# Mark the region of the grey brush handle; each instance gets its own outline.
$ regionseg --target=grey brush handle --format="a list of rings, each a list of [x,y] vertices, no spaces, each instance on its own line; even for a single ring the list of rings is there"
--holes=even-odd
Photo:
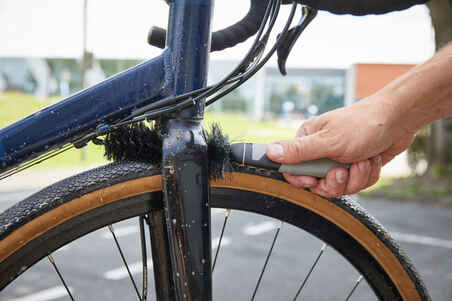
[[[269,160],[266,154],[267,144],[239,143],[231,145],[232,158],[236,161],[245,164],[276,170],[282,173],[287,173],[297,175],[311,176],[321,178],[325,177],[330,170],[335,167],[342,167],[349,168],[349,164],[345,164],[334,161],[330,159],[320,159],[302,162],[295,164],[282,164]]]
[[[324,158],[325,159],[320,159],[308,161],[303,162],[295,164],[282,164],[278,170],[278,171],[282,173],[286,173],[295,175],[314,176],[312,177],[324,178],[330,170],[336,167],[342,167],[349,168],[348,164],[339,163],[330,159]]]

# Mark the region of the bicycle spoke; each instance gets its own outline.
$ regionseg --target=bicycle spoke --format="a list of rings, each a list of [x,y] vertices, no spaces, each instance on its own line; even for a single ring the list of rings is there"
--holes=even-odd
[[[345,300],[346,301],[348,301],[351,297],[360,283],[362,281],[363,277],[361,274],[354,286]]]
[[[61,281],[67,292],[67,293],[72,301],[74,301],[74,299],[71,293],[69,288],[66,283],[66,282],[62,276],[62,275],[59,270],[57,266],[53,257],[50,254],[46,257],[48,257],[48,259],[53,266],[58,276]]]
[[[311,267],[308,273],[302,283],[293,300],[293,301],[297,301],[296,300],[301,293],[306,284],[314,269],[317,265],[322,255],[326,250],[327,248],[327,244],[324,244],[321,249],[317,257]]]
[[[224,222],[222,227],[220,236],[217,247],[213,263],[212,268],[212,272],[214,271],[217,259],[219,253],[224,232],[228,219],[230,215],[231,210],[229,209],[228,208],[225,212],[225,217]]]
[[[140,235],[141,246],[142,260],[142,296],[141,300],[145,301],[147,300],[148,280],[147,257],[146,242],[145,236],[144,223],[144,217],[140,215],[139,219]]]
[[[124,264],[128,273],[130,279],[133,285],[139,300],[141,300],[141,297],[136,284],[131,273],[128,265],[124,255],[118,241],[114,232],[113,227],[112,225],[108,225],[108,228],[112,235],[114,239],[116,245],[121,257]]]
[[[257,283],[252,296],[251,301],[253,301],[256,295],[261,282],[262,278],[267,266],[269,260],[280,231],[283,224],[283,222],[280,222],[280,224],[276,231],[270,248],[268,253],[263,267],[261,272]]]

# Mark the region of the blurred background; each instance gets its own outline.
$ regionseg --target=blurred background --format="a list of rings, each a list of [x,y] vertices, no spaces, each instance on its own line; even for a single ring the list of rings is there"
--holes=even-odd
[[[339,16],[321,12],[300,39],[288,60],[288,74],[285,78],[279,74],[275,58],[250,81],[208,109],[208,122],[214,118],[220,120],[223,127],[233,140],[244,140],[266,142],[293,137],[296,129],[305,119],[357,101],[374,92],[415,65],[428,59],[435,51],[434,33],[428,8],[424,6],[417,6],[407,10],[379,16],[355,17],[347,15]],[[146,44],[146,35],[151,26],[156,25],[166,28],[167,18],[167,4],[163,1],[138,1],[76,0],[66,1],[48,0],[38,1],[16,0],[2,0],[0,4],[0,37],[2,41],[0,49],[0,126],[4,126],[43,107],[141,62],[158,55],[162,51]],[[250,45],[249,41],[232,49],[213,54],[210,66],[210,82],[218,81],[239,62]],[[75,150],[45,163],[40,167],[89,166],[104,162],[101,151],[91,146],[85,150]],[[213,29],[220,29],[242,18],[248,8],[248,1],[234,1],[233,13],[227,1],[217,1],[214,16]],[[405,154],[384,171],[390,176],[408,175],[410,171]],[[281,14],[276,28],[281,29],[288,13],[286,8]]]
[[[280,75],[275,57],[247,83],[207,109],[206,123],[219,122],[232,141],[248,141],[265,143],[293,137],[304,120],[331,110],[349,105],[372,94],[414,66],[429,59],[437,49],[452,39],[452,3],[448,0],[431,0],[428,5],[419,5],[403,11],[377,16],[358,17],[347,15],[341,16],[320,12],[298,41],[288,60],[288,76]],[[0,127],[4,126],[124,70],[160,54],[161,50],[150,46],[146,43],[148,30],[154,25],[166,28],[168,7],[165,1],[119,0],[0,0]],[[442,209],[452,205],[452,125],[450,120],[442,120],[420,131],[412,148],[395,159],[384,168],[381,180],[373,187],[360,194],[359,198],[392,232],[413,257],[435,300],[450,300],[452,273],[452,236],[447,230],[452,224],[452,212]],[[80,171],[106,163],[101,148],[91,145],[81,150],[71,150],[19,175],[0,182],[0,209],[5,209],[15,201],[48,184]],[[237,65],[252,43],[248,41],[231,49],[211,55],[209,82],[216,82]],[[217,0],[213,20],[214,31],[223,28],[242,18],[248,9],[248,1],[230,0]],[[20,287],[11,290],[5,300],[38,300],[34,299],[21,299],[17,296],[33,296],[32,289]],[[283,8],[272,41],[274,41],[288,14],[288,10]],[[271,230],[276,227],[263,227]]]

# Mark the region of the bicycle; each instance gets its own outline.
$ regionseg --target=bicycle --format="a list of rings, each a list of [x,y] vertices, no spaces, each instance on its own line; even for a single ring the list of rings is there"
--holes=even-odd
[[[212,300],[212,275],[229,213],[225,217],[216,254],[212,261],[210,208],[223,208],[255,213],[274,218],[304,230],[322,240],[325,244],[296,292],[294,300],[298,298],[327,244],[337,251],[362,275],[344,297],[349,300],[363,278],[379,300],[430,300],[429,295],[414,268],[382,226],[348,197],[325,199],[306,190],[295,189],[283,180],[281,171],[305,172],[299,166],[279,166],[265,159],[263,146],[248,144],[230,145],[215,126],[209,135],[202,126],[204,108],[234,89],[253,75],[277,52],[281,72],[285,74],[285,62],[294,43],[315,15],[315,10],[305,7],[299,24],[290,28],[299,4],[295,1],[267,0],[251,0],[250,11],[242,21],[212,35],[212,50],[221,50],[234,45],[257,33],[252,47],[237,68],[217,84],[207,87],[206,82],[210,35],[212,0],[174,0],[169,2],[170,8],[168,32],[154,28],[149,35],[149,43],[165,48],[162,55],[117,75],[0,130],[0,152],[1,178],[7,177],[72,147],[81,148],[89,142],[106,145],[108,155],[119,161],[69,178],[44,189],[0,214],[0,289],[5,287],[40,259],[48,257],[70,298],[74,300],[70,290],[51,255],[53,251],[99,228],[108,227],[116,241],[112,224],[138,216],[142,254],[143,288],[141,294],[131,276],[138,300],[146,300],[148,271],[145,227],[148,223],[157,300]],[[282,4],[292,4],[290,16],[275,45],[265,54],[265,48]],[[251,299],[255,296],[279,233],[278,227]],[[320,167],[319,162],[313,162],[307,174],[321,176],[331,165]],[[152,129],[139,122],[148,120],[154,123]]]

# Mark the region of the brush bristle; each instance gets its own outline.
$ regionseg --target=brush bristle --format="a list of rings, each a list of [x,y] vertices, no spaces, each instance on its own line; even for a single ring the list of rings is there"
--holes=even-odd
[[[105,146],[105,156],[108,160],[119,161],[126,160],[146,162],[157,166],[161,161],[162,155],[162,141],[157,132],[153,127],[149,127],[142,123],[135,123],[133,124],[121,127],[107,135],[104,142]]]
[[[209,129],[204,131],[204,134],[208,148],[209,168],[210,179],[215,179],[224,178],[225,172],[232,171],[232,165],[230,161],[231,149],[229,141],[228,136],[223,135],[222,131],[220,127],[217,123],[213,123]]]
[[[108,160],[119,161],[127,160],[145,162],[154,165],[160,165],[162,158],[162,140],[157,130],[142,123],[134,123],[134,124],[121,127],[107,135],[104,141],[105,149],[105,156]],[[230,162],[230,145],[227,136],[224,136],[219,125],[214,123],[209,129],[204,131],[204,135],[208,148],[209,173],[211,179],[223,178],[226,171],[232,171],[232,165]]]

